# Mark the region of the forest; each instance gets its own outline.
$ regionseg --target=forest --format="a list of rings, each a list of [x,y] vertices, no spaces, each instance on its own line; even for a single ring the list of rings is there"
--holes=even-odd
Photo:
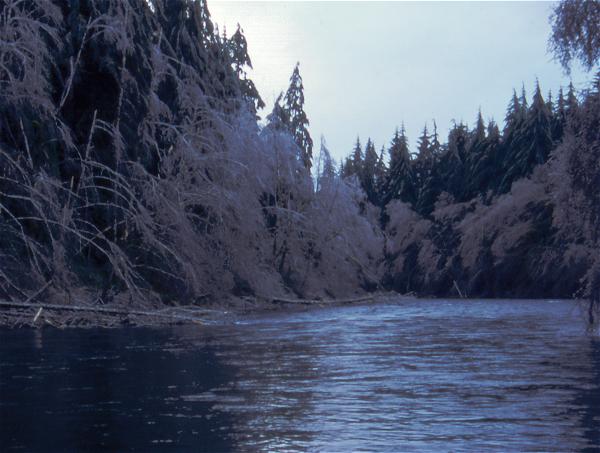
[[[503,124],[484,121],[480,111],[473,125],[454,123],[447,138],[425,127],[414,151],[402,126],[392,133],[390,143],[378,150],[369,138],[363,148],[359,138],[344,162],[334,162],[322,137],[318,152],[310,134],[299,64],[293,69],[289,84],[269,114],[263,114],[264,103],[250,77],[251,53],[241,27],[229,36],[213,25],[206,0],[6,0],[0,14],[0,299],[19,301],[41,299],[57,303],[117,304],[129,307],[157,307],[178,303],[198,305],[228,297],[345,298],[376,291],[444,297],[589,298],[591,321],[600,308],[600,71],[600,3],[592,0],[567,0],[557,4],[553,14],[550,47],[567,72],[572,61],[581,61],[593,79],[586,90],[577,92],[572,85],[555,93],[543,93],[541,80],[528,98],[525,87],[511,94]]]

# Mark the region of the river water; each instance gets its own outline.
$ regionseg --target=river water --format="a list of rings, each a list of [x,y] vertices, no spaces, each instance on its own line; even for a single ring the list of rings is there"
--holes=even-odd
[[[327,308],[246,317],[218,325],[151,329],[0,330],[0,451],[340,451],[600,451],[600,338],[586,335],[582,316],[574,302],[556,301],[401,300],[381,305]]]

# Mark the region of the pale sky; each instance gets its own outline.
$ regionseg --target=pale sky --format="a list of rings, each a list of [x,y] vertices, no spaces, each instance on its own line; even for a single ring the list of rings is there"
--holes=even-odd
[[[314,155],[318,153],[321,133],[325,136],[329,148],[336,160],[349,154],[358,134],[363,145],[370,136],[379,150],[383,144],[388,145],[396,127],[404,121],[412,147],[426,122],[431,127],[434,118],[444,142],[452,120],[464,120],[472,127],[480,107],[485,119],[493,118],[501,124],[514,87],[519,93],[524,82],[530,100],[537,76],[545,96],[549,88],[555,93],[570,80],[546,50],[550,31],[548,19],[552,2],[478,2],[258,1],[209,0],[209,8],[214,22],[231,35],[239,21],[247,38],[254,69],[250,75],[267,105],[260,113],[263,118],[267,116],[279,91],[286,91],[295,62],[299,61],[305,89],[305,108],[311,124],[310,131],[315,144]],[[576,67],[571,76],[576,88],[584,88],[592,77]]]

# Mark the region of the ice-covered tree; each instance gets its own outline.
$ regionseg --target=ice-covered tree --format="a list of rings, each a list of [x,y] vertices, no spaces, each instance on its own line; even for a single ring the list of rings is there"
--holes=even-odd
[[[589,70],[593,69],[600,59],[600,3],[596,0],[563,0],[555,5],[551,18],[552,30],[549,46],[565,69],[569,71],[572,60],[577,59]]]
[[[302,79],[299,70],[299,63],[297,63],[290,78],[290,84],[283,99],[283,108],[288,118],[288,128],[300,150],[299,158],[307,170],[310,170],[312,163],[312,154],[313,142],[308,129],[309,121],[304,110],[304,88]]]
[[[265,105],[253,81],[248,78],[248,69],[252,69],[252,63],[248,51],[248,44],[241,27],[238,23],[236,31],[229,39],[225,37],[230,58],[239,81],[242,98],[246,101],[249,106],[254,113],[265,107]]]

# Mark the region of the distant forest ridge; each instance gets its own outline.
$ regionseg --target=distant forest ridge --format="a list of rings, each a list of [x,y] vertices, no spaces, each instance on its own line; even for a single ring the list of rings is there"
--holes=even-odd
[[[473,129],[456,123],[443,144],[435,129],[422,131],[416,154],[410,154],[404,128],[395,131],[388,149],[377,150],[369,139],[364,147],[359,143],[337,169],[323,140],[315,157],[304,106],[304,89],[299,66],[294,67],[288,90],[279,97],[264,126],[259,125],[257,112],[265,106],[248,74],[252,66],[248,45],[240,27],[230,36],[216,31],[205,0],[8,0],[3,4],[0,23],[0,299],[29,300],[34,297],[66,302],[73,299],[140,306],[205,302],[229,296],[336,298],[382,289],[426,295],[472,297],[586,297],[597,301],[600,282],[599,232],[600,132],[600,76],[584,92],[576,93],[572,86],[552,99],[537,86],[531,99],[513,92],[503,129],[479,116]],[[595,1],[572,0],[557,4],[553,17],[552,48],[565,67],[576,57],[593,71],[598,63],[600,5]]]

